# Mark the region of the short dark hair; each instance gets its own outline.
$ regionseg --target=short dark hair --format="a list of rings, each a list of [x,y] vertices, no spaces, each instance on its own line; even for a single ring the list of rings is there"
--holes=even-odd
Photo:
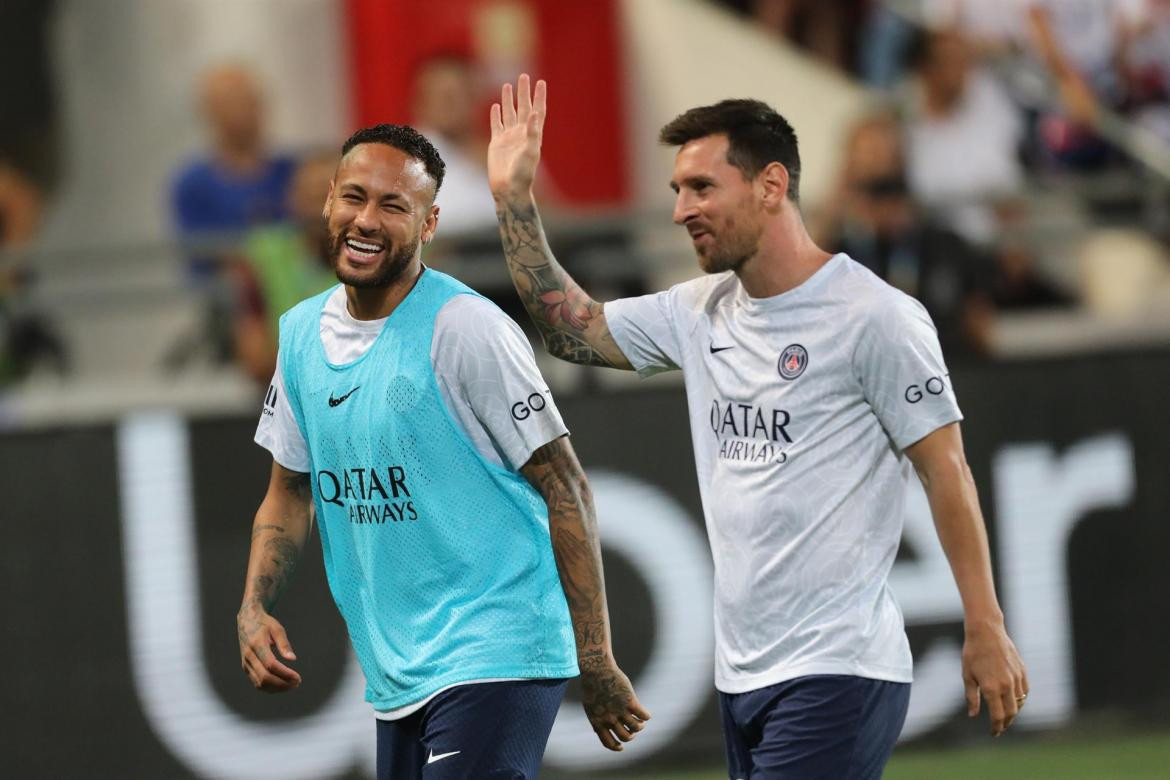
[[[393,147],[422,162],[428,175],[434,180],[436,194],[441,186],[445,173],[445,164],[438,152],[428,139],[410,126],[385,123],[357,130],[343,144],[341,152],[343,158],[356,146],[368,143],[380,143]]]
[[[789,179],[787,195],[795,203],[799,203],[800,162],[797,138],[794,130],[787,120],[764,102],[750,99],[728,99],[712,105],[693,108],[678,116],[662,128],[659,135],[660,143],[679,147],[691,141],[717,134],[727,134],[729,141],[727,161],[741,171],[747,179],[753,178],[770,163],[779,162],[787,169]]]

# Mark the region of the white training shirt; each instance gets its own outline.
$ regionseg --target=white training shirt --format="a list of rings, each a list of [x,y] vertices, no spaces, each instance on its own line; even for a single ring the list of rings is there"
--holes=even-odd
[[[569,432],[536,365],[532,347],[517,325],[493,303],[474,295],[457,295],[444,304],[436,316],[430,355],[441,397],[449,412],[483,458],[516,470],[526,464],[535,450]],[[310,464],[307,442],[288,405],[279,358],[272,382],[276,401],[263,407],[254,440],[270,452],[276,462],[292,471],[309,472]],[[320,335],[327,358],[335,364],[346,364],[357,359],[371,347],[387,320],[356,321],[348,311],[344,286],[339,286],[327,300],[321,315]],[[395,720],[415,712],[448,686],[420,701],[393,710],[375,712],[378,719]],[[472,680],[461,685],[498,680]]]
[[[606,303],[605,315],[616,342],[641,376],[678,368],[684,372],[698,478],[715,571],[716,685],[721,692],[740,693],[810,674],[842,674],[909,683],[911,658],[900,611],[886,583],[901,537],[904,491],[912,467],[902,451],[939,427],[961,419],[933,325],[923,307],[845,255],[839,253],[799,287],[772,298],[752,299],[731,271],[689,281],[660,293]]]

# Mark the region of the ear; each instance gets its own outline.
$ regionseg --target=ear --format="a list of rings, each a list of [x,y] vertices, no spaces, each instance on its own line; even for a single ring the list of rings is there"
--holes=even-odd
[[[436,205],[432,205],[426,218],[422,229],[420,238],[423,245],[428,244],[433,238],[437,229],[439,217],[440,207]]]
[[[331,178],[328,189],[322,209],[322,217],[328,219],[335,186],[335,180]]]
[[[789,174],[783,164],[774,161],[768,164],[757,176],[757,181],[762,189],[764,206],[770,209],[779,207],[787,196],[789,181]]]

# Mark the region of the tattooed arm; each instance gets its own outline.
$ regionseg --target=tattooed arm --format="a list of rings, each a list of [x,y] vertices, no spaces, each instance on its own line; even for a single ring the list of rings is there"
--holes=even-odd
[[[621,743],[631,741],[650,716],[638,701],[628,678],[618,667],[612,652],[600,546],[591,492],[584,474],[567,437],[563,436],[536,449],[521,471],[547,503],[554,556],[574,627],[583,693],[583,704],[590,723],[604,746],[615,751],[622,750]]]
[[[281,661],[296,660],[284,628],[270,613],[293,574],[312,524],[310,479],[308,474],[289,470],[274,461],[267,493],[255,517],[252,534],[251,549],[242,604],[237,615],[237,625],[242,667],[257,689],[269,692],[279,692],[297,687],[301,681],[301,675]]]
[[[488,153],[488,176],[495,202],[507,267],[519,295],[539,331],[550,354],[570,362],[632,370],[633,366],[615,342],[607,324],[602,304],[590,298],[555,260],[547,242],[532,193],[532,185],[540,155],[541,137],[546,110],[547,91],[543,81],[536,83],[535,102],[530,94],[528,75],[521,75],[517,86],[518,98],[514,105],[510,83],[502,87],[501,104],[493,105],[491,112],[491,140]]]

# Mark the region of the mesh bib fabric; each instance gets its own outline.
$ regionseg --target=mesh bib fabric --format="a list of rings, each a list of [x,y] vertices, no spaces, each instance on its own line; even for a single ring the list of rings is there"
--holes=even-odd
[[[476,293],[447,275],[427,269],[389,318],[376,341],[363,356],[346,365],[329,364],[319,334],[320,312],[331,290],[300,303],[281,318],[280,347],[289,403],[309,445],[313,490],[328,582],[367,680],[366,699],[382,711],[410,704],[449,684],[483,678],[563,678],[577,675],[577,662],[570,619],[553,556],[544,501],[520,474],[483,459],[442,403],[429,357],[436,314],[451,296]]]

